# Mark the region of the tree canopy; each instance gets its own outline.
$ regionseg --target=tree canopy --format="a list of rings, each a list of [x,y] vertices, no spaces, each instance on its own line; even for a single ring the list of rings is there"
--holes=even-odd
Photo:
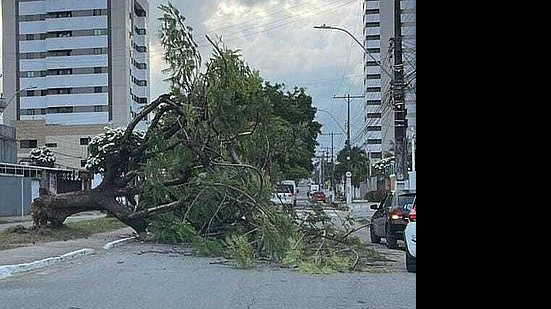
[[[314,121],[315,109],[312,105],[312,99],[302,87],[287,92],[283,84],[272,84],[263,80],[259,72],[250,68],[237,51],[228,49],[220,42],[207,37],[213,48],[213,54],[204,63],[193,37],[191,28],[185,25],[185,19],[171,3],[160,6],[162,27],[160,37],[170,83],[170,92],[162,95],[143,107],[126,128],[109,128],[90,142],[87,169],[103,174],[103,183],[93,190],[41,197],[33,202],[32,208],[34,223],[40,227],[50,223],[60,226],[68,215],[88,210],[105,210],[140,233],[152,231],[157,240],[167,242],[192,242],[204,254],[219,254],[223,247],[231,249],[232,255],[241,265],[249,265],[254,258],[266,257],[291,265],[307,265],[331,269],[356,268],[359,257],[358,250],[343,247],[350,238],[351,231],[342,234],[328,224],[328,217],[319,208],[314,215],[299,218],[293,209],[280,208],[269,201],[278,180],[307,177],[313,169],[311,162],[321,124]],[[137,125],[151,112],[154,116],[146,132],[136,130]]]

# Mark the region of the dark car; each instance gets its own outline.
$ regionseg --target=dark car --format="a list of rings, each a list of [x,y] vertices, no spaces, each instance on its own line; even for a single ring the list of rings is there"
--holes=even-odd
[[[387,247],[391,249],[395,249],[398,248],[397,240],[404,240],[404,231],[408,222],[407,216],[413,204],[416,195],[416,191],[403,190],[388,194],[383,201],[378,205],[372,205],[371,208],[376,210],[372,217],[370,227],[371,243],[380,243],[381,238],[385,238]]]

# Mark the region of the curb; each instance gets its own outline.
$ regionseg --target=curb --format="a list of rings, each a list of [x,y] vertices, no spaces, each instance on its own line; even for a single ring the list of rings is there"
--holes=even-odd
[[[27,263],[12,265],[8,265],[0,266],[0,280],[14,275],[15,274],[26,272],[34,270],[51,266],[64,261],[71,260],[85,256],[95,254],[96,251],[93,249],[87,248],[72,252],[59,256],[52,257],[37,261]]]
[[[132,241],[136,239],[136,236],[132,236],[134,237],[125,238],[110,242],[104,245],[103,248],[104,250],[108,250],[125,243]]]

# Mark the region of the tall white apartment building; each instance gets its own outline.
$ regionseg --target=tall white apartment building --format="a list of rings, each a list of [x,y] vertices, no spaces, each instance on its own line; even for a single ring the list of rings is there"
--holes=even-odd
[[[366,121],[367,148],[372,152],[372,158],[378,158],[381,154],[386,155],[394,149],[394,112],[391,87],[392,80],[373,59],[366,55],[364,60],[365,66],[365,84],[367,99],[365,107]],[[394,0],[364,0],[364,45],[381,64],[386,71],[393,75],[393,65],[394,61],[393,48],[391,41],[394,37],[394,17],[395,11]],[[401,0],[401,24],[404,71],[406,86],[406,103],[408,126],[408,141],[414,136],[416,131],[416,29],[416,0]]]
[[[406,118],[408,125],[407,138],[409,142],[416,133],[416,0],[400,0],[401,18],[402,46],[403,51],[402,56],[404,67],[404,77],[406,85],[405,95],[407,114]],[[382,0],[380,9],[381,27],[381,57],[384,61],[383,64],[392,74],[392,68],[394,61],[393,53],[394,49],[391,42],[394,37],[395,11],[394,1],[388,1]],[[383,151],[389,151],[394,148],[394,109],[386,108],[382,114],[382,121],[391,125],[383,126]],[[390,93],[391,83],[391,79],[386,76],[382,76],[382,85],[383,93]],[[390,95],[384,96],[383,105],[392,106],[392,99]],[[407,151],[411,151],[410,144]]]
[[[92,137],[102,132],[105,126],[113,127],[126,126],[143,105],[150,102],[149,84],[148,25],[149,3],[145,0],[2,0],[3,24],[3,75],[4,97],[14,96],[4,114],[4,123],[16,127],[19,161],[28,158],[30,149],[40,146],[48,146],[56,155],[56,163],[66,167],[83,168],[87,155],[87,145]]]
[[[382,115],[383,111],[381,85],[381,68],[377,62],[381,62],[381,40],[380,36],[381,32],[380,17],[380,4],[379,0],[364,0],[364,25],[363,29],[364,41],[364,46],[372,57],[364,53],[364,81],[365,101],[364,110],[366,149],[370,158],[375,160],[382,158],[382,130],[383,132]]]

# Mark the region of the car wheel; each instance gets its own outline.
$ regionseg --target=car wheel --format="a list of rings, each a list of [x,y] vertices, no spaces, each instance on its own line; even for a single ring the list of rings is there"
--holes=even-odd
[[[386,244],[387,248],[392,249],[397,249],[398,247],[397,239],[396,237],[391,231],[389,227],[387,227],[386,230],[386,235],[385,240],[386,238]]]
[[[406,244],[406,268],[408,272],[411,272],[415,273],[416,271],[416,257],[414,257],[410,254]]]
[[[381,237],[376,236],[375,234],[373,225],[370,225],[370,230],[371,242],[373,243],[377,243],[377,244],[381,242]]]

